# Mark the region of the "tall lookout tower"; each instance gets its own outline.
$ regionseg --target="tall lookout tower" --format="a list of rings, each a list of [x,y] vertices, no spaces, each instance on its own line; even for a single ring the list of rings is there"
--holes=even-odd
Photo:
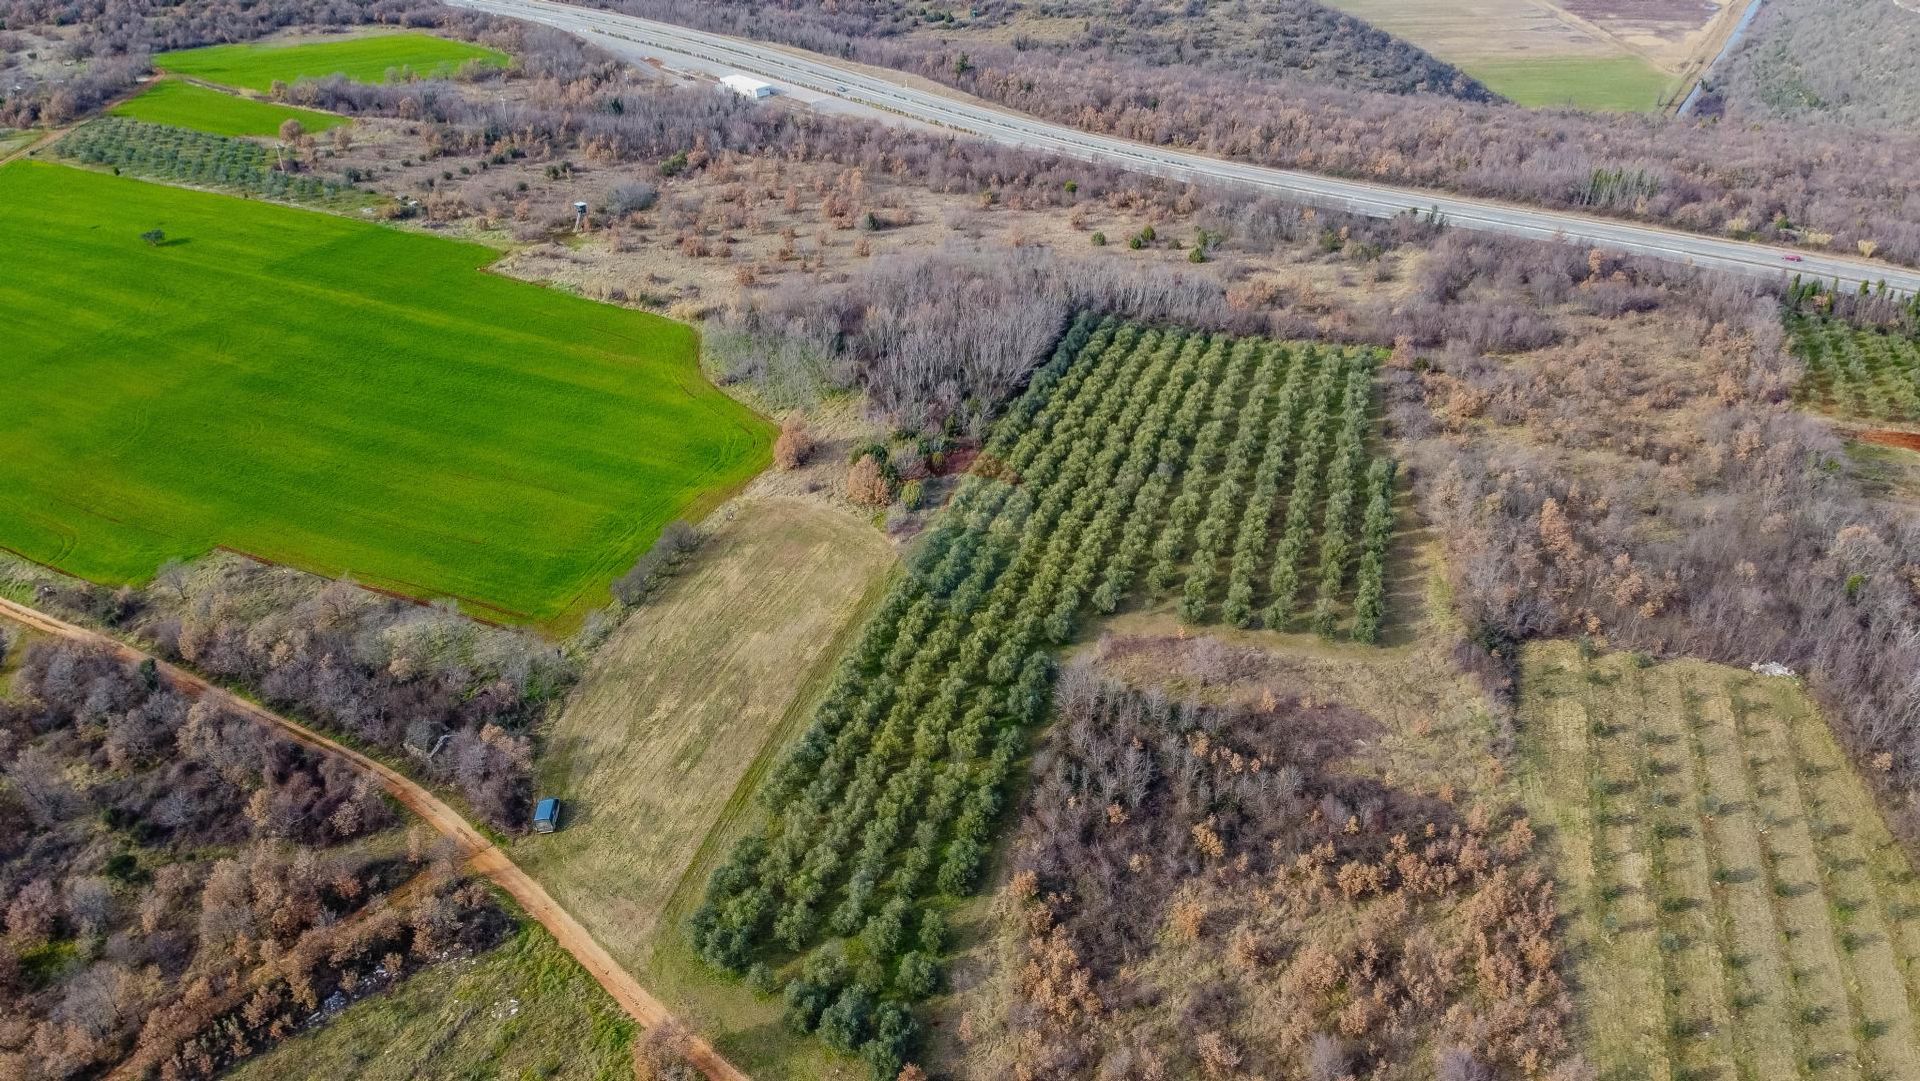
[[[584,201],[577,201],[573,204],[576,213],[575,228],[576,233],[586,231],[588,203]]]

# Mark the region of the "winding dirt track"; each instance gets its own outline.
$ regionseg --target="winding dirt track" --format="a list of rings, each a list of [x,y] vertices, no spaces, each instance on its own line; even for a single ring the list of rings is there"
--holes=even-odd
[[[648,1029],[673,1019],[671,1014],[623,968],[534,880],[512,862],[508,855],[428,790],[389,767],[278,714],[112,638],[1,597],[0,615],[52,636],[104,645],[132,664],[153,658],[165,680],[188,697],[207,699],[273,727],[292,740],[343,761],[374,778],[394,798],[459,847],[470,870],[494,882],[549,931],[638,1024]],[[690,1036],[684,1049],[688,1058],[711,1081],[749,1081],[748,1077],[703,1040]]]

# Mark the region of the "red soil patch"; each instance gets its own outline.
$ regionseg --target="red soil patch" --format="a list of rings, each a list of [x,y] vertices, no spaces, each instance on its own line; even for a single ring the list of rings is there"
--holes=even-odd
[[[1853,437],[1861,441],[1881,445],[1920,451],[1920,433],[1890,430],[1873,430],[1853,433]]]
[[[938,475],[960,475],[966,473],[972,466],[981,453],[981,448],[974,446],[959,446],[947,453]]]

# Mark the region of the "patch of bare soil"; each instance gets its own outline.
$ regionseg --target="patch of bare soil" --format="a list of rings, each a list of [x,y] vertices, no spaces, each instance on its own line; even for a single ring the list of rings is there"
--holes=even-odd
[[[1895,430],[1869,430],[1853,433],[1851,437],[1860,441],[1880,445],[1920,451],[1920,433]]]

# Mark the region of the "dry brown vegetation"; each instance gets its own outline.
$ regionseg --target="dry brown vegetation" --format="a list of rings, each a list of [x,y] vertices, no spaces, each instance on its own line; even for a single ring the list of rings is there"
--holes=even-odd
[[[425,964],[496,941],[508,923],[483,887],[461,882],[424,841],[398,846],[392,812],[375,786],[342,764],[293,744],[253,721],[186,698],[106,651],[66,642],[42,641],[29,647],[8,701],[0,701],[0,913],[0,1075],[29,1081],[100,1075],[110,1068],[165,1079],[207,1077]]]
[[[950,38],[932,43],[868,37],[859,19],[839,17],[840,3],[798,2],[775,9],[752,3],[690,3],[685,0],[622,0],[613,6],[639,15],[783,41],[906,71],[1047,119],[1133,138],[1257,162],[1658,221],[1675,227],[1813,244],[1851,253],[1859,239],[1876,239],[1882,257],[1909,263],[1920,257],[1920,221],[1910,210],[1920,187],[1903,164],[1920,155],[1911,135],[1885,130],[1862,136],[1826,127],[1780,122],[1721,125],[1647,117],[1536,111],[1432,96],[1368,93],[1292,78],[1249,80],[1243,72],[1213,73],[1081,53],[1065,64],[1047,52]]]
[[[63,578],[38,587],[34,602],[130,634],[164,659],[184,664],[212,678],[246,687],[266,702],[382,750],[425,778],[457,789],[474,813],[499,829],[521,830],[530,811],[531,725],[574,678],[574,664],[558,647],[527,632],[487,627],[465,618],[450,606],[424,606],[372,593],[347,580],[335,581],[233,555],[219,554],[191,565],[168,564],[146,588],[110,590]]]
[[[1740,119],[1786,117],[1812,121],[1910,130],[1920,118],[1920,75],[1912,61],[1920,40],[1920,12],[1910,0],[1874,0],[1845,4],[1798,0],[1763,5],[1747,36],[1715,74],[1714,92],[1730,116]]]
[[[994,904],[993,935],[977,984],[962,966],[957,1045],[971,1077],[1433,1077],[1436,1070],[1481,1070],[1464,1076],[1536,1076],[1568,1059],[1569,1000],[1560,977],[1553,888],[1533,859],[1533,829],[1500,793],[1498,768],[1430,757],[1436,742],[1470,756],[1487,729],[1471,719],[1473,698],[1428,697],[1408,681],[1418,651],[1389,658],[1330,650],[1321,658],[1273,653],[1263,646],[1229,645],[1217,638],[1116,637],[1063,676],[1056,697],[1057,721],[1041,750],[1013,844],[1009,879]],[[1321,695],[1348,680],[1383,707],[1389,722]],[[1114,681],[1135,676],[1152,681],[1141,691]]]

